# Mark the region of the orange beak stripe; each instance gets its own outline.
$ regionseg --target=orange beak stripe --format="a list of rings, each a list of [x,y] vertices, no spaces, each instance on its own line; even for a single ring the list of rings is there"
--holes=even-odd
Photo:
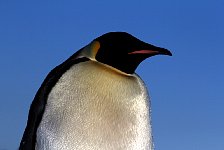
[[[153,50],[137,50],[139,51],[134,51],[127,54],[157,54],[160,52]]]

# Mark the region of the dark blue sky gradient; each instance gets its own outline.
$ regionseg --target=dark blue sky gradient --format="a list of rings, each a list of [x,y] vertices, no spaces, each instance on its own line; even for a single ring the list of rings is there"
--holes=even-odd
[[[166,1],[158,0],[154,1],[146,0],[138,1],[126,0],[122,1],[118,0],[108,1],[89,1],[83,0],[79,2],[71,0],[63,1],[56,0],[52,1],[47,0],[45,1],[32,2],[27,0],[15,1],[10,0],[6,1],[1,0],[0,3],[0,66],[1,70],[0,77],[0,91],[1,95],[0,116],[0,150],[15,150],[18,146],[26,124],[29,107],[35,94],[46,75],[52,68],[61,63],[79,49],[87,44],[93,39],[102,34],[111,31],[125,31],[130,33],[142,40],[158,46],[170,49],[173,53],[173,57],[161,56],[155,56],[145,61],[139,66],[137,73],[142,77],[150,91],[152,102],[152,118],[154,139],[156,150],[224,150],[224,109],[224,61],[223,57],[224,53],[224,21],[223,17],[224,11],[224,1],[218,0],[190,0],[182,1],[172,0]]]

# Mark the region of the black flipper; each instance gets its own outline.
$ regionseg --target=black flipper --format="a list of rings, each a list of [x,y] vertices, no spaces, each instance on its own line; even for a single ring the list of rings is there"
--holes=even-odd
[[[30,107],[28,118],[27,125],[22,138],[20,145],[19,150],[35,150],[36,136],[36,132],[38,127],[40,123],[45,109],[45,104],[46,106],[48,96],[51,90],[59,79],[69,68],[75,64],[82,62],[83,62],[91,60],[85,57],[81,58],[77,58],[77,53],[73,55],[63,63],[53,69],[47,76],[41,86],[38,90]]]

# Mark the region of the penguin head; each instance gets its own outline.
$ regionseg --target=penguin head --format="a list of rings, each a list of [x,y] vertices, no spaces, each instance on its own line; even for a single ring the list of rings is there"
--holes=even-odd
[[[134,73],[139,64],[144,60],[149,57],[156,55],[167,55],[172,56],[171,52],[169,50],[151,45],[151,44],[146,43],[129,34],[125,32],[109,32],[99,37],[94,40],[87,46],[88,48],[89,53],[87,54],[89,58],[110,66],[128,74],[130,74]]]

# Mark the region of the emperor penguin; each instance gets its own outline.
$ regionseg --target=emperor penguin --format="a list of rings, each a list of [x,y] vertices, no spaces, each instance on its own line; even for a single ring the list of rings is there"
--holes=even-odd
[[[150,114],[150,105],[149,96],[145,85],[141,78],[134,72],[141,62],[147,58],[156,55],[172,55],[169,50],[151,45],[140,40],[126,32],[109,32],[95,39],[86,46],[82,48],[61,64],[53,69],[47,76],[38,90],[30,107],[27,124],[20,145],[19,150],[153,150],[152,136]]]

